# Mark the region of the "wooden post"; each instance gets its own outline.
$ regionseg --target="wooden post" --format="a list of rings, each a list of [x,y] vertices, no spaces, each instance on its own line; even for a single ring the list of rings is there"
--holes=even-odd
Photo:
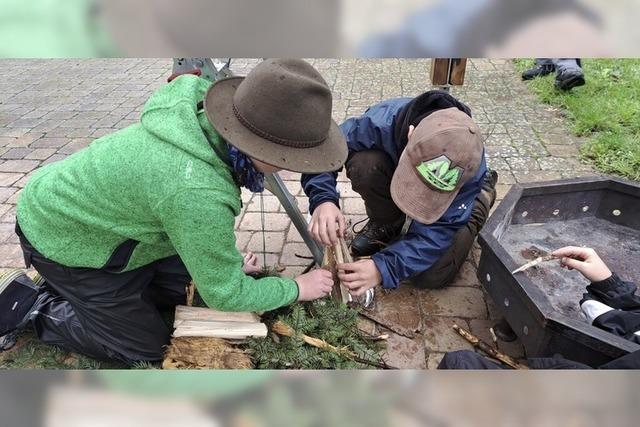
[[[431,65],[431,83],[435,86],[447,87],[453,85],[463,85],[465,76],[467,59],[465,58],[433,58]]]

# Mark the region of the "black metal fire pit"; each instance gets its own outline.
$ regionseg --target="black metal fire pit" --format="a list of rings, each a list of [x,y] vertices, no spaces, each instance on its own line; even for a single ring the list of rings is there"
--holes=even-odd
[[[490,218],[480,234],[479,240],[482,250],[478,273],[481,282],[523,343],[530,358],[560,354],[569,359],[596,366],[633,351],[640,350],[640,346],[589,325],[580,310],[579,302],[589,282],[577,272],[561,269],[556,261],[540,264],[522,273],[510,274],[519,266],[541,255],[567,245],[593,247],[608,265],[624,279],[640,284],[640,185],[622,180],[605,178],[582,178],[514,186]]]

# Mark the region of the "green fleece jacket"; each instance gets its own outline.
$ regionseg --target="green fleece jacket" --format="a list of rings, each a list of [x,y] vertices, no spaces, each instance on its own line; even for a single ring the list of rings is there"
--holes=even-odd
[[[62,161],[43,167],[32,177],[19,198],[17,210],[18,223],[30,243],[47,258],[69,267],[101,268],[105,265],[117,247],[130,239],[138,242],[123,272],[135,269],[157,260],[178,254],[185,264],[205,302],[212,308],[228,311],[265,311],[292,303],[298,296],[297,284],[291,279],[267,278],[256,280],[242,272],[242,257],[235,247],[234,223],[241,208],[240,190],[234,182],[229,166],[214,153],[210,141],[223,153],[227,150],[226,145],[197,106],[211,83],[203,79],[186,75],[159,89],[148,101],[144,108],[140,123],[103,137]]]

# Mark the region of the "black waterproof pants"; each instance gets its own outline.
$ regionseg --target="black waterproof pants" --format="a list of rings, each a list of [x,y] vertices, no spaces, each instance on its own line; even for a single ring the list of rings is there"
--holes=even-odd
[[[378,150],[368,150],[351,154],[346,163],[347,176],[351,181],[353,190],[361,195],[364,201],[368,217],[373,221],[379,223],[396,223],[403,219],[404,215],[393,201],[390,192],[391,181],[395,170],[393,163],[386,153]],[[409,283],[420,288],[442,288],[451,283],[467,257],[475,239],[486,221],[496,196],[494,188],[487,191],[482,191],[476,199],[470,221],[455,234],[451,246],[443,254],[439,260],[423,272],[409,279]]]
[[[118,360],[130,365],[138,361],[157,361],[163,358],[163,347],[169,343],[170,333],[158,310],[167,309],[186,302],[186,287],[191,279],[182,261],[176,256],[160,260],[135,270],[123,273],[113,273],[103,269],[73,268],[64,266],[46,258],[31,245],[17,226],[16,231],[19,236],[27,267],[32,265],[46,281],[28,318],[41,341],[101,360]]]

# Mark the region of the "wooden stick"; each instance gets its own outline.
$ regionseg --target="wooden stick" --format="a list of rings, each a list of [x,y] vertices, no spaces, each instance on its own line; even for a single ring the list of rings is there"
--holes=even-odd
[[[398,369],[388,365],[385,363],[380,363],[363,359],[345,347],[339,348],[332,345],[323,340],[305,335],[306,334],[297,334],[304,342],[314,347],[339,354],[354,361],[383,369]],[[292,337],[296,335],[296,333],[294,329],[282,321],[277,321],[272,326],[272,331],[280,335],[288,337]]]
[[[340,243],[334,246],[334,252],[336,256],[336,264],[340,264],[344,264],[346,260],[343,247],[347,245],[342,245],[344,239],[340,238]],[[339,283],[341,299],[343,304],[346,304],[350,302],[350,296],[348,288],[339,280],[338,281]],[[336,274],[337,272],[337,265],[336,266]],[[350,260],[346,262],[351,262]],[[348,257],[348,250],[347,255]]]
[[[188,306],[192,306],[193,304],[194,299],[195,295],[195,286],[193,282],[190,282],[186,287],[186,305]]]
[[[519,363],[509,356],[495,349],[488,344],[456,324],[453,325],[454,330],[475,347],[508,366],[514,369],[520,369],[524,370],[529,369],[528,367]]]
[[[384,327],[397,334],[411,339],[415,338],[415,331],[408,328],[400,327],[390,322],[388,322],[378,317],[377,316],[374,311],[360,310],[359,315],[376,323],[379,325]]]
[[[347,244],[344,238],[340,238],[340,246],[342,250],[343,255],[345,263],[353,263],[353,259],[350,252]]]

